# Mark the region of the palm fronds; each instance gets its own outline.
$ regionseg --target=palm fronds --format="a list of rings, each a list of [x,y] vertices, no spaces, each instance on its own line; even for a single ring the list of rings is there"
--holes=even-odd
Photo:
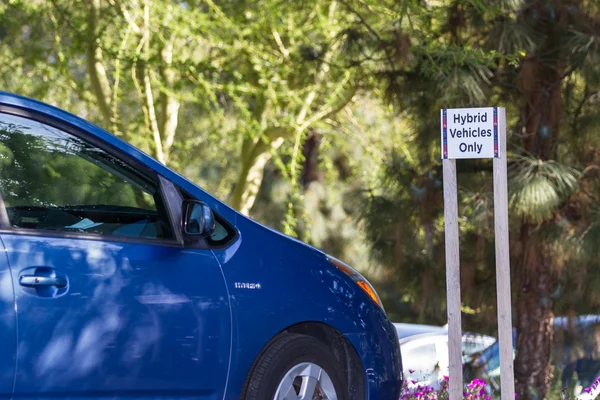
[[[540,223],[553,217],[560,205],[572,195],[578,188],[580,173],[576,169],[553,160],[543,160],[525,156],[519,156],[511,166],[509,173],[510,206],[520,215],[530,222],[535,223]]]

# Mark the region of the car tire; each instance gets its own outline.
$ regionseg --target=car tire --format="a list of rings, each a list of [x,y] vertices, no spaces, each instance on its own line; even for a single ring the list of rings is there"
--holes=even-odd
[[[284,393],[291,389],[298,395],[298,399],[312,400],[334,398],[338,400],[349,400],[344,366],[335,356],[327,346],[317,339],[308,335],[291,333],[282,335],[271,343],[255,363],[244,385],[240,400],[276,400],[284,398]],[[316,379],[318,382],[314,391],[315,397],[305,394],[302,398],[298,393],[302,388],[311,387],[315,384]]]

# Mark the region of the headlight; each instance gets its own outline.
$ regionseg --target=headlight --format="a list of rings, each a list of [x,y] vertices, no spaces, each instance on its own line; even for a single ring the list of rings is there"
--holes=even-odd
[[[383,304],[376,291],[366,278],[353,268],[341,261],[331,256],[327,256],[328,261],[350,277],[385,313],[385,310]]]

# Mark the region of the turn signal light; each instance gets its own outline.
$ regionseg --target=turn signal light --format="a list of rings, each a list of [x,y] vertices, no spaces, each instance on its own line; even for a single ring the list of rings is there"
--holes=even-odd
[[[371,288],[369,284],[364,281],[357,281],[358,286],[362,288],[369,296],[371,299],[381,307],[382,307],[382,305],[377,295],[373,289]]]
[[[348,275],[369,297],[385,312],[382,302],[377,293],[373,287],[366,279],[366,278],[353,268],[339,260],[328,255],[328,261],[338,268],[340,270]]]

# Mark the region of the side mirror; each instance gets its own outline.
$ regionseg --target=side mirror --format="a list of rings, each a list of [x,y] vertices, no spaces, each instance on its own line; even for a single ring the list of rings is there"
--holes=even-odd
[[[183,218],[182,225],[184,238],[190,240],[197,239],[209,236],[214,232],[215,226],[215,219],[211,209],[205,204],[196,200],[183,200],[182,213]]]

